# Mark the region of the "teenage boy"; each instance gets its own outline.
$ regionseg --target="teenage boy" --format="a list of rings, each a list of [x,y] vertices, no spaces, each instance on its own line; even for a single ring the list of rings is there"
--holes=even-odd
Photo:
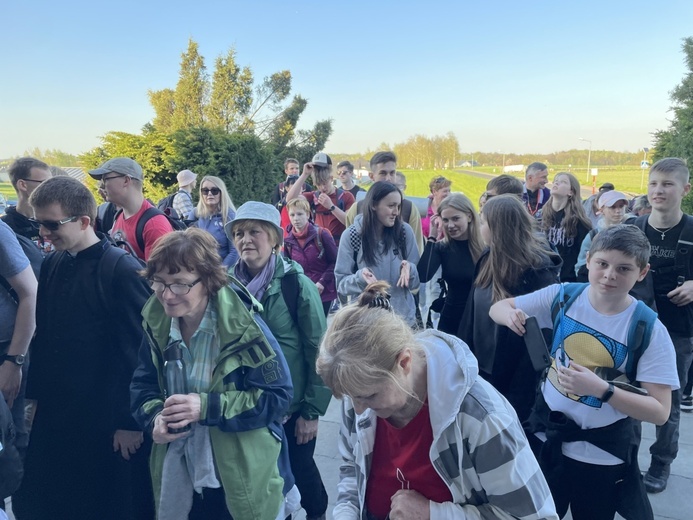
[[[619,224],[596,234],[588,256],[589,284],[553,285],[530,294],[499,301],[490,308],[490,316],[497,323],[508,327],[519,335],[524,335],[527,316],[535,316],[540,328],[554,330],[551,351],[552,364],[547,373],[528,423],[528,434],[549,483],[559,516],[564,517],[569,505],[574,520],[611,519],[626,506],[640,509],[641,518],[653,518],[637,463],[638,437],[634,421],[646,421],[660,425],[666,422],[671,406],[671,391],[679,387],[673,345],[665,328],[651,310],[628,294],[637,281],[644,279],[648,271],[649,243],[643,232],[634,226]],[[624,374],[635,379],[646,394],[628,391],[600,377],[597,372],[610,371],[609,380]],[[640,335],[640,349],[636,349],[631,331],[645,323],[645,333]]]
[[[685,387],[693,353],[693,256],[690,252],[690,243],[681,243],[684,228],[693,225],[692,217],[685,215],[681,208],[682,198],[691,191],[689,171],[684,161],[677,158],[665,158],[653,164],[649,173],[648,198],[652,207],[651,214],[640,217],[633,222],[644,231],[651,245],[650,260],[655,302],[659,318],[667,329],[675,346],[677,367],[681,388]],[[651,464],[644,478],[646,489],[653,494],[666,489],[671,464],[676,457],[678,450],[681,392],[676,389],[672,395],[670,416],[667,422],[656,431],[656,439],[650,448]]]
[[[315,224],[329,230],[337,244],[345,229],[346,213],[355,201],[354,196],[349,191],[335,188],[333,181],[332,160],[327,154],[321,152],[316,154],[311,162],[305,164],[301,175],[296,182],[288,191],[286,197],[287,203],[302,194],[308,201],[314,214]],[[308,191],[301,193],[306,179],[312,175],[316,191]]]
[[[89,175],[99,181],[109,201],[123,210],[117,215],[110,234],[114,240],[127,242],[136,256],[146,261],[153,246],[158,238],[173,230],[166,216],[162,214],[158,214],[147,220],[142,232],[143,249],[139,244],[137,238],[137,224],[147,210],[154,206],[143,196],[143,172],[141,166],[135,161],[126,157],[119,157],[108,160],[98,168],[89,171]]]
[[[141,430],[131,415],[129,386],[137,361],[137,353],[144,334],[141,323],[141,310],[150,293],[148,285],[139,274],[141,267],[136,259],[110,244],[106,237],[97,235],[93,228],[97,205],[90,191],[75,178],[61,176],[49,179],[34,191],[30,199],[41,233],[51,240],[56,249],[44,262],[40,275],[36,311],[37,328],[31,351],[32,359],[28,376],[27,397],[37,400],[36,412],[26,457],[24,480],[12,503],[18,517],[27,520],[48,518],[151,519],[154,513],[148,469],[148,449]]]
[[[365,192],[365,190],[356,184],[353,177],[354,167],[352,163],[348,161],[343,161],[337,164],[337,176],[340,181],[342,189],[348,191],[356,198],[359,192]]]
[[[280,210],[284,206],[286,194],[290,187],[286,185],[289,177],[295,176],[298,177],[299,173],[299,160],[292,158],[287,158],[284,162],[284,171],[286,176],[286,180],[276,185],[271,198],[271,203]]]

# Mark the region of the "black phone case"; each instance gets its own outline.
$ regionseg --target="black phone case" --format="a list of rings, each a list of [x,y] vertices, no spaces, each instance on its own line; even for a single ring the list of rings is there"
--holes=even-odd
[[[535,317],[527,317],[525,323],[525,331],[524,339],[529,356],[534,369],[538,372],[542,372],[551,365],[551,359],[549,350],[548,350],[544,336]]]

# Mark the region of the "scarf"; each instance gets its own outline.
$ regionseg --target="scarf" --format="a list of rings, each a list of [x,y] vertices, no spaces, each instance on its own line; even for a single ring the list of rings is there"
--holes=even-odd
[[[296,238],[298,243],[301,248],[304,248],[307,240],[311,224],[307,223],[303,230],[299,232],[296,228],[292,226],[292,235]]]
[[[276,257],[274,252],[264,267],[257,275],[253,277],[248,270],[247,266],[242,259],[237,262],[234,268],[234,275],[260,303],[261,302],[265,292],[274,275],[276,264]]]

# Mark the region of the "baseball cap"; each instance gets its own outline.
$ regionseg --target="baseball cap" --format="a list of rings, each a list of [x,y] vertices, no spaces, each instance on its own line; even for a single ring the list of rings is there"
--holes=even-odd
[[[325,168],[332,165],[332,160],[328,155],[323,152],[319,152],[314,155],[311,162],[316,166]]]
[[[612,207],[617,201],[622,200],[629,202],[625,194],[619,191],[610,190],[603,193],[599,198],[599,207]]]
[[[234,219],[226,224],[224,229],[228,238],[233,241],[233,230],[236,224],[245,220],[255,220],[267,222],[273,226],[276,230],[280,246],[283,241],[283,230],[281,227],[281,219],[279,211],[273,205],[261,202],[253,201],[248,201],[240,206],[237,210]]]
[[[133,178],[140,181],[143,181],[143,172],[141,167],[137,162],[130,158],[124,157],[119,157],[108,160],[98,168],[88,172],[90,176],[98,180],[108,173],[115,173]]]
[[[177,181],[180,186],[186,186],[193,183],[197,179],[197,175],[191,171],[186,169],[181,171],[177,175]]]
[[[615,189],[615,186],[611,183],[607,182],[607,183],[602,184],[599,189],[600,194],[601,193]]]

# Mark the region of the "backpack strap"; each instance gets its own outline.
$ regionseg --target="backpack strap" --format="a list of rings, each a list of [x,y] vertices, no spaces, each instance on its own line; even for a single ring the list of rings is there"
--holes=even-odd
[[[400,217],[403,222],[409,223],[412,211],[412,204],[413,204],[410,200],[403,198],[401,206],[401,213]]]
[[[340,210],[345,211],[345,204],[343,199],[344,191],[342,188],[336,188],[337,196],[337,205]]]
[[[635,382],[637,375],[637,366],[640,358],[650,343],[653,330],[657,317],[656,313],[642,301],[638,300],[636,308],[631,319],[627,338],[628,358],[626,364],[626,374],[630,382]]]
[[[298,274],[295,270],[286,274],[281,279],[281,290],[283,298],[294,323],[297,324],[298,301],[300,288],[299,289]]]
[[[693,266],[691,266],[691,262],[693,259],[693,217],[686,214],[683,214],[684,224],[679,237],[675,258],[675,263],[677,268],[677,272],[685,273],[685,280],[689,280],[693,279]]]
[[[350,243],[353,248],[353,260],[354,264],[358,269],[358,264],[357,260],[361,245],[361,236],[357,229],[350,225],[349,230],[349,237]]]
[[[155,207],[150,207],[144,212],[138,221],[136,225],[135,234],[136,241],[139,248],[143,253],[145,250],[145,246],[144,239],[143,235],[144,229],[148,221],[154,217],[160,214],[166,217],[166,214],[157,208]]]
[[[559,327],[561,318],[579,295],[589,286],[589,283],[576,283],[561,283],[563,290],[558,293],[551,304],[551,317],[553,325],[554,335]],[[561,294],[563,294],[563,299],[561,299]]]
[[[316,226],[317,229],[316,242],[319,252],[318,259],[322,259],[324,255],[325,251],[322,239],[322,235],[323,229],[318,226]]]
[[[115,272],[117,264],[123,256],[130,254],[121,248],[112,246],[109,242],[104,245],[104,251],[98,264],[96,282],[98,294],[103,310],[112,314],[112,301],[113,303],[112,293],[114,285]]]

